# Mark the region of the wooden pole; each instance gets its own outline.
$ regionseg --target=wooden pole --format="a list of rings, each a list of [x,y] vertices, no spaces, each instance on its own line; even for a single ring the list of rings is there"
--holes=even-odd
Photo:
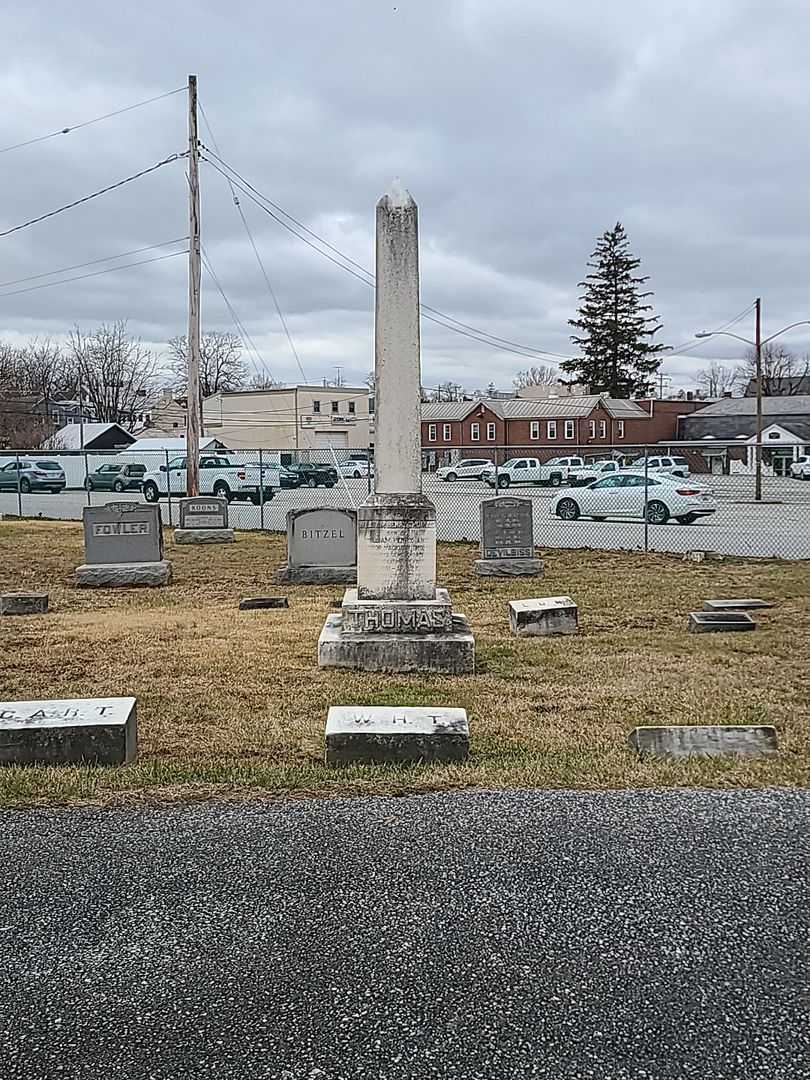
[[[200,299],[201,265],[199,165],[199,148],[197,118],[197,77],[189,74],[188,81],[189,188],[189,294],[188,317],[187,404],[186,451],[186,481],[187,495],[191,497],[199,494],[199,448],[201,429],[200,375]]]
[[[762,387],[763,380],[762,373],[761,318],[761,298],[755,298],[755,350],[756,372],[756,429],[755,466],[755,501],[762,501],[762,444],[763,422]]]

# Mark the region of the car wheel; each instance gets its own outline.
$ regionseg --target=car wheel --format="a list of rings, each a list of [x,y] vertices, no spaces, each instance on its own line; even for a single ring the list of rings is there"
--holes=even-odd
[[[25,493],[30,493],[31,489],[30,481],[26,478],[21,478],[19,484],[19,488],[20,492]]]
[[[358,479],[362,478],[362,474],[359,470],[355,470],[353,474],[353,479]]]
[[[218,498],[225,498],[229,503],[233,500],[234,496],[229,487],[225,482],[217,482],[214,486],[213,491],[213,495]]]
[[[316,488],[318,485],[317,479],[315,477],[311,477],[307,479],[306,484],[309,488]]]
[[[678,516],[675,520],[679,523],[685,525],[690,525],[694,523],[697,519],[697,515],[689,513],[691,514],[687,514]]]
[[[457,474],[450,472],[444,478],[446,482],[453,482],[457,480]]]
[[[324,486],[331,489],[335,486],[335,482],[326,482]]]
[[[123,492],[125,489],[123,482],[119,480],[116,480],[113,485],[113,490],[119,493]]]
[[[579,519],[580,515],[580,509],[576,501],[570,498],[564,498],[559,501],[556,510],[557,516],[563,520],[568,520],[573,521]]]
[[[647,522],[651,524],[663,525],[669,520],[670,515],[667,507],[661,502],[657,500],[653,500],[648,503],[647,508]]]
[[[154,503],[158,502],[159,496],[159,492],[157,486],[153,482],[144,483],[142,490],[145,500],[150,503]]]
[[[507,488],[510,483],[510,478],[507,476],[498,476],[497,486],[500,488]]]
[[[553,474],[550,478],[550,485],[553,487],[557,487],[561,486],[562,480],[561,475],[557,474]]]

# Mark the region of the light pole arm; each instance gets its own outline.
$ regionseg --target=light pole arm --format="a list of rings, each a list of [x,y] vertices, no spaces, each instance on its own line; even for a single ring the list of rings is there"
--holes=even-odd
[[[794,327],[805,325],[810,325],[810,320],[801,320],[782,328],[782,329],[764,339],[761,344],[763,345],[773,340]]]

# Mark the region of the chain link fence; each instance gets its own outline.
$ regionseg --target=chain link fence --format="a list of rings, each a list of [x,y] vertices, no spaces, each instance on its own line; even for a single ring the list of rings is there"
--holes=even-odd
[[[761,491],[757,499],[757,448],[751,441],[703,441],[699,443],[643,446],[568,446],[560,454],[538,446],[425,448],[423,455],[423,489],[436,506],[440,541],[480,540],[480,503],[501,494],[532,500],[535,543],[541,548],[581,548],[675,552],[699,551],[744,556],[810,559],[810,449],[798,444],[761,447]],[[80,519],[83,506],[123,500],[160,500],[165,524],[177,524],[186,482],[184,455],[165,451],[134,452],[120,451],[45,452],[0,450],[0,513],[6,516]],[[328,449],[296,452],[271,448],[245,451],[207,450],[201,454],[201,492],[229,498],[231,523],[237,529],[284,530],[287,510],[311,506],[358,507],[374,489],[374,449],[353,451]]]

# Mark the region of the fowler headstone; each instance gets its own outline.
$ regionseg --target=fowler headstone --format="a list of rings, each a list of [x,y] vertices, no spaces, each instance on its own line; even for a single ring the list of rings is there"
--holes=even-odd
[[[134,502],[113,502],[102,506],[84,507],[83,520],[86,563],[76,569],[76,585],[87,587],[156,586],[168,584],[171,579],[171,563],[164,559],[161,515],[160,506]]]
[[[511,631],[518,636],[543,636],[576,634],[578,627],[578,607],[570,597],[561,596],[511,601],[508,605]]]
[[[543,572],[543,562],[535,557],[533,526],[533,503],[531,499],[502,496],[482,501],[480,508],[480,558],[474,562],[474,573],[484,576],[540,576]]]
[[[227,499],[211,496],[198,496],[180,500],[179,509],[180,525],[174,530],[173,537],[175,544],[233,543],[235,539],[233,530],[228,526],[228,503]]]
[[[134,761],[137,755],[136,699],[132,697],[0,702],[0,764],[94,764],[119,765]]]
[[[395,672],[437,672],[463,674],[474,672],[474,639],[465,616],[453,614],[446,591],[436,589],[436,508],[422,492],[421,451],[421,377],[417,207],[410,195],[396,181],[391,191],[378,201],[376,212],[375,394],[375,494],[358,509],[357,589],[345,592],[341,614],[328,615],[318,643],[319,666]]]
[[[749,757],[756,757],[774,754],[778,750],[776,729],[769,725],[704,725],[686,726],[673,725],[669,726],[643,726],[635,728],[629,736],[629,744],[643,758],[654,756],[666,758],[711,757],[734,754]]]
[[[357,579],[357,512],[351,509],[322,507],[287,511],[287,563],[277,570],[275,580],[286,583],[321,583],[354,584]]]
[[[334,706],[329,709],[326,728],[326,763],[334,765],[417,762],[462,761],[469,755],[469,727],[466,710],[459,708],[429,707]]]
[[[49,609],[49,593],[32,593],[16,592],[0,594],[0,615],[22,615],[45,614]]]

